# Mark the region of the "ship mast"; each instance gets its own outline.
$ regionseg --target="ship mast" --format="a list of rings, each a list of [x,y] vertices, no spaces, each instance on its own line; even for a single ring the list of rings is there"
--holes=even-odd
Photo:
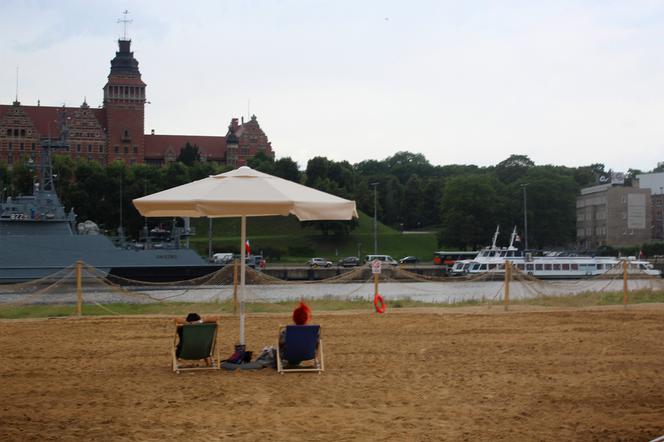
[[[54,141],[51,138],[50,133],[47,140],[43,141],[41,144],[42,151],[40,161],[39,191],[55,193],[55,187],[53,177],[53,170],[51,154],[51,149],[65,149],[70,146],[67,141],[68,135],[68,128],[65,121],[67,120],[65,107],[63,106],[61,111],[58,116],[58,121],[60,128],[60,135],[58,140]]]

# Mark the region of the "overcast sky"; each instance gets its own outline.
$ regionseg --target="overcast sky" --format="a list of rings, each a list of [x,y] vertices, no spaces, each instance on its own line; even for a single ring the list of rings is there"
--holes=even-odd
[[[90,106],[101,106],[103,89],[123,26],[116,21],[129,9],[128,36],[148,91],[145,129],[168,134],[224,135],[231,118],[256,114],[278,157],[290,156],[304,169],[307,160],[317,155],[353,163],[368,159],[383,159],[401,150],[422,153],[434,165],[457,164],[493,165],[513,154],[526,154],[537,164],[577,166],[600,162],[617,171],[650,170],[664,159],[664,4],[660,1],[361,1],[332,0],[194,1],[47,1],[0,0],[0,104],[10,104],[16,95],[16,70],[19,66],[18,99],[24,104],[80,106],[85,96]]]

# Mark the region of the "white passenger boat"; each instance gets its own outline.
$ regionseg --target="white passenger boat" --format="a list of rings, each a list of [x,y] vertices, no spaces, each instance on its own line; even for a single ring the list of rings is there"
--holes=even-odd
[[[499,232],[499,228],[494,235],[492,245],[480,251],[474,259],[457,261],[451,269],[451,275],[476,275],[488,272],[503,275],[505,268],[505,262],[509,261],[514,268],[529,275],[542,279],[575,279],[592,277],[610,272],[622,275],[622,263],[626,260],[628,264],[628,273],[634,275],[661,276],[661,271],[654,268],[650,262],[632,257],[625,258],[580,256],[534,256],[514,246],[516,235],[516,227],[512,233],[508,247],[497,247],[496,242]]]

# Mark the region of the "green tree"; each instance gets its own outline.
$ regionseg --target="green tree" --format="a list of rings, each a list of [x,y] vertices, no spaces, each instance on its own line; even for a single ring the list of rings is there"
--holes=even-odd
[[[273,157],[266,155],[263,151],[259,151],[253,157],[248,160],[247,165],[252,168],[259,171],[273,175],[275,170],[274,161]]]
[[[199,149],[197,145],[193,145],[188,142],[186,142],[185,146],[181,149],[176,161],[187,165],[188,166],[192,166],[195,162],[199,162],[201,159]]]
[[[293,160],[289,157],[282,157],[274,162],[274,175],[297,183],[301,183],[301,174],[298,168],[298,164]]]
[[[459,176],[449,179],[446,183],[441,202],[441,217],[443,226],[439,234],[439,241],[442,245],[464,249],[469,248],[478,248],[488,244],[496,225],[505,225],[505,189],[503,184],[497,179],[489,174],[479,175]]]
[[[501,182],[508,184],[517,181],[527,174],[528,170],[535,166],[534,162],[526,155],[519,155],[513,154],[508,158],[499,163],[495,167],[495,171],[496,175]]]

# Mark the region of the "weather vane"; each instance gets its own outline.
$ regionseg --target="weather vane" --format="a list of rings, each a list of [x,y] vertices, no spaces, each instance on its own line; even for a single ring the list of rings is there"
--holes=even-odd
[[[117,23],[123,23],[124,32],[123,33],[123,40],[127,40],[127,24],[133,22],[133,20],[130,20],[126,17],[129,13],[128,9],[123,12],[124,18],[120,19],[117,20]]]

